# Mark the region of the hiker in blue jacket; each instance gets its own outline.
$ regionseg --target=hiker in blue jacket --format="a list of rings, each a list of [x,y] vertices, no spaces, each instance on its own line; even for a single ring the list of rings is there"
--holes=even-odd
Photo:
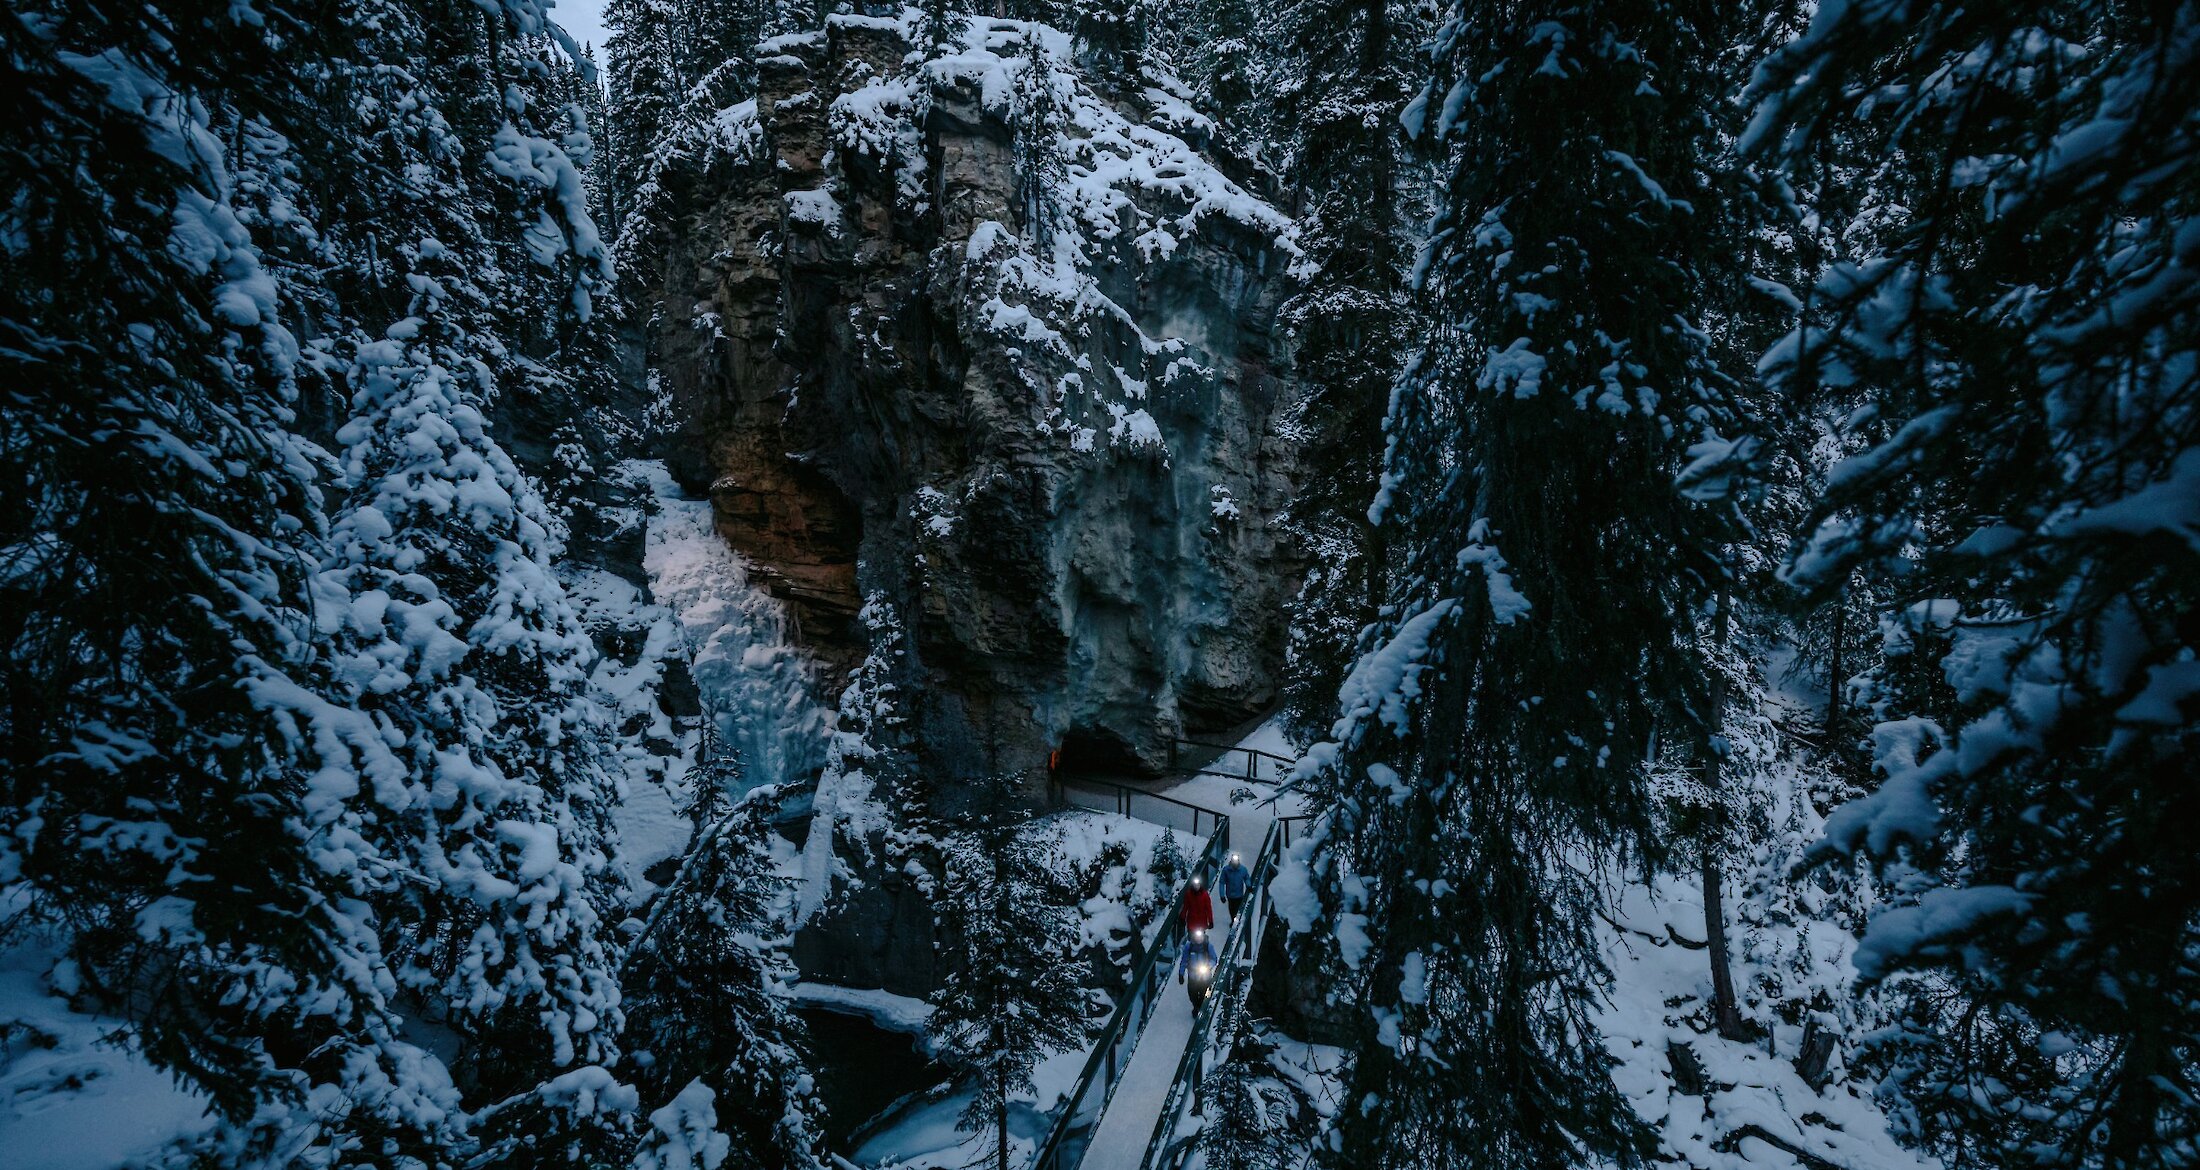
[[[1192,930],[1180,951],[1177,963],[1177,977],[1179,982],[1186,985],[1195,1013],[1210,990],[1218,968],[1219,958],[1205,930]]]
[[[1236,921],[1248,895],[1251,872],[1243,865],[1239,854],[1232,853],[1226,866],[1220,871],[1219,886],[1228,906],[1232,923]]]

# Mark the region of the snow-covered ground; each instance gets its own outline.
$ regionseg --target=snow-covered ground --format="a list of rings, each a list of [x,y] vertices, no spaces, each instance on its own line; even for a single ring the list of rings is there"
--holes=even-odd
[[[967,1170],[971,1166],[991,1165],[993,1135],[973,1133],[961,1128],[960,1116],[974,1095],[971,1089],[959,1087],[948,1094],[913,1103],[893,1125],[869,1138],[850,1158],[857,1166],[896,1170]],[[1051,1123],[1053,1110],[1073,1088],[1090,1052],[1079,1050],[1046,1057],[1034,1071],[1034,1092],[1019,1095],[1012,1104],[1010,1120],[1011,1167],[1028,1164]]]
[[[1082,942],[1103,945],[1127,938],[1136,928],[1147,941],[1162,920],[1162,912],[1174,893],[1157,887],[1155,873],[1156,852],[1167,835],[1166,828],[1128,816],[1073,809],[1053,813],[1036,823],[1044,831],[1057,834],[1055,845],[1057,874],[1066,875],[1093,864],[1112,845],[1128,851],[1126,859],[1101,879],[1102,893],[1084,900],[1079,908],[1084,917]],[[1195,855],[1200,843],[1179,838],[1176,846],[1188,857]]]
[[[58,957],[42,940],[31,936],[0,952],[0,1170],[103,1170],[151,1155],[172,1141],[200,1133],[210,1126],[204,1099],[183,1091],[166,1075],[109,1037],[122,1027],[122,1021],[72,1011],[64,999],[48,991],[46,976]],[[0,920],[11,916],[19,907],[0,907]]]
[[[1856,938],[1838,918],[1834,891],[1792,877],[1803,852],[1822,838],[1824,823],[1813,787],[1829,780],[1775,728],[1825,699],[1796,680],[1764,696],[1764,718],[1733,721],[1737,777],[1757,787],[1765,830],[1729,860],[1723,896],[1732,972],[1741,1012],[1764,1036],[1755,1042],[1729,1042],[1707,1028],[1711,983],[1701,882],[1693,873],[1615,880],[1601,933],[1614,986],[1598,1025],[1619,1064],[1614,1079],[1672,1152],[1699,1170],[1758,1170],[1799,1166],[1788,1145],[1838,1166],[1890,1170],[1933,1170],[1939,1162],[1897,1144],[1870,1084],[1851,1080],[1838,1045],[1827,1068],[1827,1086],[1815,1090],[1795,1068],[1805,1029],[1793,1020],[1816,1017],[1846,1044],[1876,1024],[1854,994]],[[1692,1053],[1708,1089],[1693,1094],[1676,1085],[1673,1052],[1683,1046]],[[1747,1136],[1752,1127],[1774,1140]]]
[[[1840,1166],[1881,1170],[1932,1170],[1939,1163],[1899,1146],[1889,1134],[1883,1112],[1860,1087],[1835,1081],[1821,1094],[1802,1079],[1792,1062],[1802,1041],[1799,1027],[1775,1026],[1769,1039],[1755,1044],[1731,1042],[1676,1022],[1710,999],[1708,952],[1679,944],[1673,936],[1698,940],[1705,933],[1701,885],[1682,877],[1626,887],[1611,910],[1617,929],[1608,929],[1606,954],[1614,975],[1613,1000],[1599,1021],[1608,1047],[1620,1061],[1614,1079],[1668,1146],[1698,1170],[1801,1170],[1795,1157],[1759,1139],[1745,1138],[1722,1151],[1728,1137],[1752,1125]],[[1854,941],[1832,924],[1805,921],[1799,929],[1819,932],[1818,946],[1833,949],[1823,974],[1831,982],[1845,982],[1852,974],[1844,957]],[[1686,1095],[1674,1083],[1669,1045],[1691,1046],[1711,1087],[1707,1096]],[[1747,986],[1751,972],[1747,956],[1737,955],[1736,983]]]

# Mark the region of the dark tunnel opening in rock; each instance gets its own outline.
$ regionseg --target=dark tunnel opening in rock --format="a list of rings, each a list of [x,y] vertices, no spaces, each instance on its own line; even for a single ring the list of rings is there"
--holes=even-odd
[[[1118,775],[1152,776],[1158,774],[1152,766],[1142,759],[1122,736],[1106,728],[1080,726],[1071,729],[1064,737],[1060,746],[1058,768],[1062,773],[1076,775]]]

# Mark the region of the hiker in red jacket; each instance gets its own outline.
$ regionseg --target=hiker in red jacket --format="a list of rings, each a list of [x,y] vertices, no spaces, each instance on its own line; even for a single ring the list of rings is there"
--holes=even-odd
[[[1211,897],[1206,890],[1203,875],[1195,874],[1190,881],[1189,888],[1183,898],[1182,916],[1186,932],[1211,930],[1214,925],[1214,915]]]

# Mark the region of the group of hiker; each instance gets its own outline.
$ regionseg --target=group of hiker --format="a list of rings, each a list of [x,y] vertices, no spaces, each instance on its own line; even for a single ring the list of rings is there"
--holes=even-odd
[[[1210,935],[1215,926],[1214,909],[1204,874],[1193,874],[1180,906],[1187,939],[1176,957],[1176,980],[1187,987],[1195,1013],[1210,991],[1221,961]],[[1238,853],[1231,853],[1216,879],[1234,922],[1250,892],[1251,874]],[[1063,750],[1058,746],[1049,753],[1046,766],[1050,784],[1058,782],[1063,769]]]
[[[1219,964],[1219,957],[1210,937],[1215,925],[1214,906],[1203,875],[1194,873],[1183,898],[1181,910],[1187,940],[1178,953],[1176,975],[1179,983],[1186,986],[1193,1009],[1197,1011],[1211,989]],[[1251,875],[1238,854],[1232,853],[1217,878],[1233,923],[1237,918],[1248,895]]]

